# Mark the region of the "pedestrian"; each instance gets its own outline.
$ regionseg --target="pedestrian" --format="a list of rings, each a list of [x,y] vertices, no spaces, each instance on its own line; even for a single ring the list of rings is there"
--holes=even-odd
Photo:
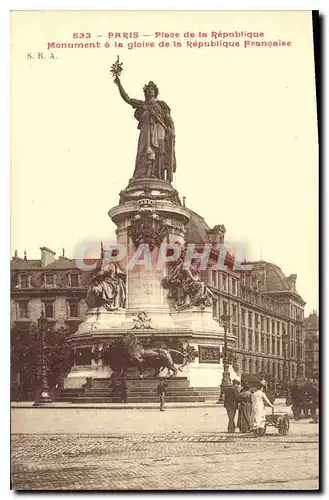
[[[264,379],[260,383],[260,388],[252,394],[252,418],[254,433],[257,435],[261,434],[265,426],[266,421],[265,414],[265,404],[269,405],[274,411],[274,406],[269,400],[265,393],[266,383]]]
[[[235,424],[235,415],[238,408],[239,403],[240,399],[239,396],[239,392],[240,382],[236,379],[233,380],[233,385],[227,388],[224,397],[224,406],[226,410],[229,419],[228,424],[227,432],[234,433],[236,425]]]
[[[238,417],[237,426],[241,433],[251,432],[252,428],[251,416],[252,410],[252,403],[251,401],[252,393],[246,380],[242,380],[242,388],[239,394],[239,399],[240,401],[238,411]]]
[[[318,420],[317,411],[319,407],[319,388],[318,383],[316,380],[312,380],[311,387],[310,386],[311,404],[311,414],[312,420],[308,423],[318,423]]]
[[[165,382],[161,381],[160,382],[158,385],[157,390],[160,400],[160,411],[165,411],[164,407],[165,403],[166,389],[167,385]]]
[[[123,403],[127,403],[127,383],[126,378],[127,377],[123,376],[120,382],[120,394],[121,402]]]

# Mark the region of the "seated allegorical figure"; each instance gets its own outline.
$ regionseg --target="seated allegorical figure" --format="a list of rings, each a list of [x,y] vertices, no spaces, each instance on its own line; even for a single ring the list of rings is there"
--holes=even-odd
[[[116,262],[111,262],[108,266],[97,273],[92,280],[88,290],[86,302],[89,308],[98,308],[103,307],[107,310],[112,311],[125,307],[126,301],[126,294],[125,275]]]
[[[212,300],[213,294],[203,281],[201,281],[200,272],[197,265],[192,262],[190,263],[189,267],[185,267],[184,264],[185,253],[183,252],[178,262],[169,274],[169,276],[163,279],[163,286],[169,290],[168,297],[169,299],[173,299],[176,309],[180,310],[195,306],[203,308],[212,306]]]

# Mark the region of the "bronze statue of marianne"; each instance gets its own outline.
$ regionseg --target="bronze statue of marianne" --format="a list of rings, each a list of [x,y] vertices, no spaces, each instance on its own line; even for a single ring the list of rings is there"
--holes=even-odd
[[[136,109],[134,115],[138,122],[138,128],[140,131],[135,167],[133,178],[156,178],[166,180],[172,183],[173,174],[176,170],[175,145],[175,130],[174,123],[171,117],[169,106],[163,101],[157,100],[158,93],[158,89],[154,82],[150,81],[144,88],[145,100],[131,99],[125,91],[122,85],[118,74],[116,74],[114,82],[118,87],[120,94],[124,101]]]

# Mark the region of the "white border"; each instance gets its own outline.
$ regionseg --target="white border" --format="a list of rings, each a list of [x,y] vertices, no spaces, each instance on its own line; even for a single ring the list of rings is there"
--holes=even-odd
[[[0,201],[1,233],[0,260],[2,264],[1,289],[0,303],[3,307],[1,309],[1,350],[3,357],[0,363],[1,371],[1,397],[2,401],[1,422],[1,429],[4,434],[1,444],[1,460],[0,491],[6,497],[12,494],[9,490],[10,465],[9,456],[10,437],[9,432],[9,333],[9,275],[10,243],[9,228],[10,198],[10,175],[9,171],[10,159],[9,131],[10,97],[10,35],[9,10],[16,10],[310,10],[315,9],[325,16],[328,12],[328,2],[321,0],[317,2],[298,0],[280,0],[263,2],[259,1],[250,2],[230,0],[213,0],[191,1],[177,0],[153,1],[119,0],[115,1],[105,0],[55,0],[47,2],[43,0],[25,1],[13,1],[3,0],[0,4],[0,20],[1,88],[1,106],[0,110],[1,130],[1,139],[0,152],[2,160],[0,170]],[[324,219],[323,230],[328,234],[328,228],[327,206],[324,206]],[[326,298],[328,279],[328,267],[322,277],[325,281],[323,291]],[[328,51],[328,39],[324,39],[322,49],[326,62]],[[324,322],[322,319],[322,347],[326,348],[323,361],[328,353],[327,345],[323,346],[326,333],[323,329]],[[323,175],[323,181],[326,185],[323,189],[323,197],[328,191],[328,175]],[[327,407],[323,411],[323,415],[328,415],[328,398],[323,397],[322,403]],[[324,128],[322,149],[327,141],[328,129]],[[328,103],[323,109],[323,116],[322,121],[324,125]],[[324,488],[326,475],[327,470],[322,470]],[[323,158],[323,174],[328,162]],[[323,90],[326,79],[327,74],[323,74]],[[323,240],[324,248],[327,248],[325,236]],[[322,435],[323,448],[325,452],[324,435]],[[326,376],[323,381],[326,388]]]

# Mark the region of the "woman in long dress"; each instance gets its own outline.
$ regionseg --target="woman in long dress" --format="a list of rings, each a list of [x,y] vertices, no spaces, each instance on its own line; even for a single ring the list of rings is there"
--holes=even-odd
[[[265,409],[265,403],[273,409],[274,407],[267,397],[265,393],[266,382],[261,380],[260,384],[260,388],[252,394],[252,416],[253,428],[256,435],[264,429],[266,420],[265,415],[266,414]]]
[[[243,433],[250,432],[252,429],[252,423],[251,419],[252,409],[252,393],[249,388],[249,384],[245,381],[242,381],[242,389],[239,394],[239,398],[240,402],[238,412],[238,417],[237,426],[242,434]]]

